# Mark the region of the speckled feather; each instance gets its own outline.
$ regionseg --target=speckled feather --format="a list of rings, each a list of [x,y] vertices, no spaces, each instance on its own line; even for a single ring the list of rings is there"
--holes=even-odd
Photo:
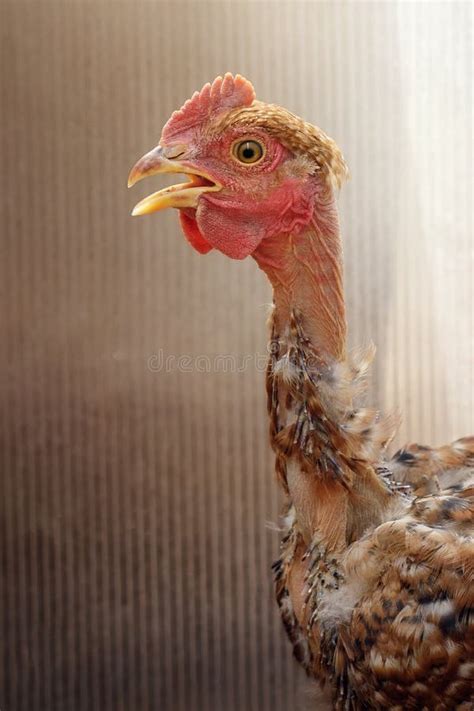
[[[470,708],[474,677],[474,544],[471,537],[474,512],[473,438],[466,438],[438,450],[413,446],[397,453],[392,460],[384,461],[384,450],[394,431],[394,422],[370,410],[347,408],[359,393],[372,354],[353,367],[322,367],[303,332],[299,315],[293,314],[293,331],[282,350],[280,334],[272,333],[272,353],[267,374],[268,402],[272,442],[277,454],[277,473],[285,489],[287,465],[295,455],[310,474],[316,471],[331,485],[346,489],[349,497],[354,496],[355,477],[368,477],[371,487],[385,491],[385,505],[352,531],[345,521],[344,542],[330,551],[319,535],[305,543],[290,504],[288,532],[282,541],[281,556],[274,566],[276,593],[286,630],[293,644],[295,656],[309,674],[332,687],[334,709],[448,710]],[[305,600],[298,615],[293,608],[292,579],[297,568],[304,570]],[[276,392],[283,387],[287,392],[285,399],[290,409],[300,402],[297,419],[282,426],[281,399]],[[425,485],[434,478],[451,486],[420,498],[420,481]]]

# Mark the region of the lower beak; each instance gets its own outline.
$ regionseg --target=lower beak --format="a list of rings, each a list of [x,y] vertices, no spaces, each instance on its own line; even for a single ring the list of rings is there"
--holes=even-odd
[[[161,173],[181,173],[189,176],[189,182],[173,185],[150,195],[139,202],[132,211],[133,216],[147,214],[170,207],[178,208],[196,208],[200,196],[205,193],[219,191],[222,186],[218,184],[209,176],[189,163],[166,157],[164,150],[161,146],[157,146],[139,160],[131,170],[128,180],[128,187],[132,187],[136,183],[146,177]]]

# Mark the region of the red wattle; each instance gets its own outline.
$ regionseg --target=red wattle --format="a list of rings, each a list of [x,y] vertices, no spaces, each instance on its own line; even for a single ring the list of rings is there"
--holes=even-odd
[[[200,231],[195,218],[187,214],[182,209],[179,212],[180,221],[182,229],[189,243],[201,254],[206,254],[214,248],[203,236]]]

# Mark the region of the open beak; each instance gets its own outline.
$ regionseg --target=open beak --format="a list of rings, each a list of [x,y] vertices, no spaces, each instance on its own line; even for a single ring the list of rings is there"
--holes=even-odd
[[[128,180],[128,188],[144,178],[160,173],[181,173],[189,176],[188,182],[173,185],[152,194],[140,201],[134,208],[132,212],[133,216],[147,214],[170,207],[178,208],[196,208],[200,196],[205,193],[218,191],[223,187],[214,181],[210,176],[188,163],[166,156],[166,148],[157,146],[139,160],[131,170]]]

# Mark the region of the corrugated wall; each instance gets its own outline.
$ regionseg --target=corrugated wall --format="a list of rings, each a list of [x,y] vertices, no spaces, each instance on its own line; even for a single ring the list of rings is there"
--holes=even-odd
[[[263,375],[253,361],[239,369],[213,360],[218,355],[265,354],[265,307],[272,295],[252,260],[237,264],[215,253],[203,258],[192,252],[180,234],[175,213],[131,220],[129,210],[151,184],[126,192],[125,183],[130,164],[157,142],[163,122],[193,91],[226,70],[244,73],[254,82],[259,98],[280,103],[324,127],[342,145],[353,175],[341,194],[351,339],[354,344],[372,339],[379,345],[372,395],[381,406],[404,411],[401,439],[440,443],[474,431],[472,385],[472,97],[471,4],[465,3],[179,2],[9,2],[1,1],[1,230],[2,353],[1,584],[1,711],[281,711],[294,708],[297,673],[273,603],[269,567],[279,540],[266,524],[277,519],[279,505],[266,433]],[[175,360],[182,354],[192,358],[192,369]]]

